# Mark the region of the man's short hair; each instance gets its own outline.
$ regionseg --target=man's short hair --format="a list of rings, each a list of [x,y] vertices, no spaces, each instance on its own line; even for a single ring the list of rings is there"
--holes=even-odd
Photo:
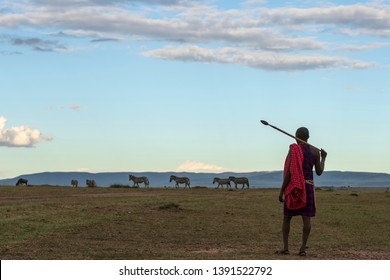
[[[309,138],[309,130],[305,127],[301,127],[297,129],[296,133],[296,137],[302,140],[307,141]]]

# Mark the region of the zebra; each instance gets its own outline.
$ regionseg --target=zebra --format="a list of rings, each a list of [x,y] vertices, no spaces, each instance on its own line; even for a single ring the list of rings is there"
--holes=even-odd
[[[223,185],[226,185],[226,188],[231,188],[230,181],[230,179],[229,178],[225,179],[221,179],[217,177],[215,177],[213,181],[213,183],[214,185],[216,181],[218,184],[217,188],[219,188],[221,185],[223,189]]]
[[[135,186],[139,187],[139,183],[144,183],[146,189],[147,188],[149,187],[149,182],[148,178],[144,176],[142,177],[138,177],[131,175],[129,175],[129,181],[133,181],[134,183],[133,187],[134,186]]]
[[[86,185],[89,187],[96,187],[96,183],[95,180],[88,180],[87,178],[86,183]]]
[[[231,181],[234,183],[235,183],[235,187],[237,190],[237,184],[242,184],[242,188],[243,190],[246,184],[248,189],[249,187],[249,182],[248,178],[244,177],[237,178],[233,176],[230,176],[229,179]]]
[[[16,186],[23,186],[23,185],[27,186],[28,184],[28,180],[26,179],[21,178],[17,181]]]
[[[176,188],[179,188],[179,184],[185,184],[184,188],[186,188],[188,186],[190,189],[190,179],[187,177],[179,177],[172,175],[170,177],[170,181],[171,183],[173,179],[174,180],[176,184],[175,185]]]
[[[78,187],[78,180],[71,180],[71,183],[72,187]]]

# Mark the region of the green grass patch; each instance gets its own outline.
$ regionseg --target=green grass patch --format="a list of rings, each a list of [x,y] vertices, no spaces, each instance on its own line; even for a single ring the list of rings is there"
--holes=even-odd
[[[35,187],[31,188],[21,187],[0,187],[0,213],[2,217],[0,221],[0,259],[280,259],[301,259],[294,252],[298,252],[300,245],[302,223],[300,217],[293,218],[290,236],[290,256],[273,255],[274,251],[282,246],[281,224],[283,212],[282,205],[278,201],[278,189],[266,189],[233,190],[193,188],[189,189],[151,189],[120,187],[98,188]],[[313,219],[307,259],[390,259],[390,244],[387,239],[390,234],[389,199],[385,189],[337,190],[318,189],[316,197],[317,205],[317,216]]]

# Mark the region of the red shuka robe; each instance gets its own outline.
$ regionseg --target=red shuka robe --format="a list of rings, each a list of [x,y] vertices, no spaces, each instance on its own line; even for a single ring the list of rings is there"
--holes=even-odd
[[[303,153],[301,147],[297,144],[291,144],[290,147],[290,168],[289,170],[291,175],[290,180],[285,190],[285,196],[286,206],[288,209],[295,210],[305,207],[306,203],[306,195],[305,182],[303,170]],[[284,168],[284,177],[287,171],[289,158],[287,155]]]

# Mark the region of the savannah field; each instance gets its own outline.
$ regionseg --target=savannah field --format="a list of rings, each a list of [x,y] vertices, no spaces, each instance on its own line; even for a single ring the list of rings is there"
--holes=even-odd
[[[91,259],[95,260],[176,259],[310,259],[318,260],[338,259],[390,259],[390,194],[385,188],[327,189],[317,190],[317,216],[312,221],[312,231],[308,244],[307,257],[301,257],[297,255],[300,245],[302,223],[300,217],[293,218],[290,236],[290,255],[286,256],[275,255],[274,251],[282,247],[282,205],[278,201],[278,189],[261,189],[235,190],[198,188],[184,189],[104,188],[79,188],[44,186],[22,187],[10,187],[2,186],[0,190],[0,256],[2,260],[11,259],[78,260]]]

